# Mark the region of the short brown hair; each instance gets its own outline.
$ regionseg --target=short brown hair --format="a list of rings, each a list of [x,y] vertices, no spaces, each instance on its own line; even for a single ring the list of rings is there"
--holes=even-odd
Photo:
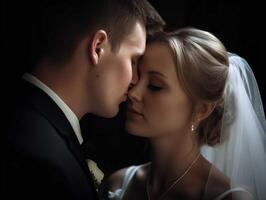
[[[94,32],[98,29],[102,29],[106,30],[111,42],[113,49],[118,49],[121,42],[124,38],[133,28],[134,22],[139,21],[145,25],[148,34],[163,27],[165,23],[157,12],[147,0],[97,0],[92,2],[88,0],[51,0],[49,1],[45,0],[39,10],[40,16],[36,18],[35,36],[33,43],[35,45],[33,49],[34,57],[35,61],[44,55],[55,61],[65,61],[70,57],[77,44],[86,34],[90,34]]]

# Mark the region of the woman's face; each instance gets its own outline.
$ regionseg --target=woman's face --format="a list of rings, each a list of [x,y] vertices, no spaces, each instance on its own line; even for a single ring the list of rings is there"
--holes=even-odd
[[[192,111],[192,104],[182,88],[177,77],[176,70],[171,50],[166,44],[161,43],[153,43],[147,46],[145,54],[139,63],[139,81],[129,92],[129,96],[127,114],[126,127],[129,132],[135,135],[147,137],[161,137],[170,134],[175,134],[187,132],[191,124],[190,120]]]

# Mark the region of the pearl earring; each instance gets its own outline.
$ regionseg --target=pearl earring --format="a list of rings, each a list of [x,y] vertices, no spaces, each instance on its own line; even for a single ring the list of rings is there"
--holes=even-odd
[[[103,53],[103,49],[102,48],[98,48],[96,51],[99,55]]]
[[[195,129],[195,125],[193,123],[191,126],[191,132],[194,133]]]

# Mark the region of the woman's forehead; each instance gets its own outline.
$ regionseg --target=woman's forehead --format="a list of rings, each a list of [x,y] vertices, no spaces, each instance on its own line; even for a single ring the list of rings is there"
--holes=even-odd
[[[171,72],[175,71],[175,65],[172,54],[171,50],[167,45],[162,43],[157,42],[155,43],[154,43],[147,45],[145,53],[140,62],[140,66],[141,70],[151,70],[165,72],[167,71],[173,73]]]

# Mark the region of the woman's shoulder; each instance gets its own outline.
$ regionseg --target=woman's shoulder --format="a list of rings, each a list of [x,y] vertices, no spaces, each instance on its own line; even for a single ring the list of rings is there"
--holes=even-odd
[[[245,189],[241,187],[235,187],[233,188],[232,188],[224,192],[215,198],[215,200],[254,200],[254,198],[250,192],[249,192]]]
[[[124,177],[127,170],[131,167],[134,167],[132,166],[128,167],[126,167],[118,170],[114,172],[109,176],[104,178],[102,183],[102,187],[104,184],[104,187],[109,189],[110,190],[115,190],[119,188],[121,188]]]
[[[235,186],[232,185],[230,179],[222,172],[217,168],[214,166],[212,166],[208,179],[208,181],[206,185],[206,195],[212,198],[207,198],[205,199],[224,200],[252,200],[253,198],[251,194],[248,191],[241,187]]]
[[[230,178],[228,177],[221,171],[216,167],[213,164],[210,170],[208,179],[209,185],[211,182],[211,185],[217,185],[219,188],[228,189],[230,188]]]
[[[212,165],[209,171],[208,176],[204,190],[205,190],[205,198],[203,199],[212,200],[217,198],[217,197],[225,192],[230,190],[230,180],[226,175],[213,165]]]
[[[111,191],[122,191],[126,190],[127,186],[133,178],[133,177],[137,177],[141,176],[144,172],[144,169],[147,164],[142,164],[144,165],[135,165],[123,168],[118,170],[113,173],[108,177],[104,178],[103,183],[102,181],[101,187],[102,193],[108,193]]]
[[[101,198],[104,199],[120,199],[118,198],[121,195],[114,195],[115,193],[116,192],[112,192],[114,197],[111,198],[110,197],[110,191],[120,191],[121,186],[122,188],[122,183],[125,173],[128,168],[129,167],[127,167],[118,170],[103,179],[99,188],[99,193]]]

